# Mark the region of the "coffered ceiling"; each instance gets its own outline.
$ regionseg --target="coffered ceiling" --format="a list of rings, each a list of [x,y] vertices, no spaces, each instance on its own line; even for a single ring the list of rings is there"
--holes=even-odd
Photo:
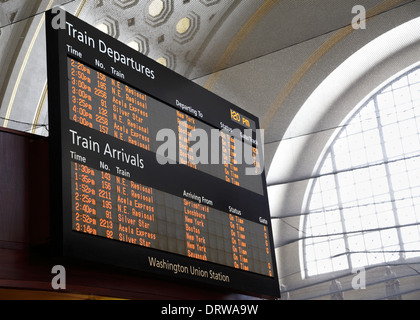
[[[182,75],[229,99],[258,116],[270,127],[277,126],[271,121],[275,115],[269,113],[272,102],[264,101],[264,97],[274,98],[278,93],[269,86],[261,86],[265,82],[280,83],[299,70],[299,63],[293,64],[303,59],[302,54],[307,58],[312,52],[302,51],[301,47],[319,41],[323,42],[331,34],[349,26],[356,13],[352,12],[354,5],[362,5],[366,10],[369,19],[417,1],[412,0],[0,0],[0,125],[11,128],[48,136],[48,118],[45,40],[44,12],[55,6],[59,6],[119,40]],[[248,96],[253,87],[241,88],[224,83],[222,91],[217,85],[219,73],[245,64],[250,66],[259,59],[271,56],[275,53],[286,54],[281,67],[281,77],[265,79],[264,75],[273,68],[273,64],[263,65],[268,70],[248,70],[249,74],[258,71],[258,79],[252,81],[259,90],[255,94],[262,97],[258,106]],[[269,140],[280,140],[284,131],[280,130]]]

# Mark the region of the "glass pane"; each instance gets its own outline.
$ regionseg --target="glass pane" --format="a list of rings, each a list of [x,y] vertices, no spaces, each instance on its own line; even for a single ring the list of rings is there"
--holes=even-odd
[[[409,96],[407,103],[398,104],[396,107],[396,109],[398,120],[399,121],[409,120],[413,118],[414,116],[414,110]],[[410,95],[408,90],[408,95]]]
[[[392,84],[392,89],[394,89],[394,90],[402,87],[406,87],[408,84],[408,78],[406,77],[402,77],[402,78],[396,81]]]
[[[373,230],[378,228],[378,219],[376,213],[373,206],[362,206],[364,207],[360,207],[360,209],[362,224],[364,230]]]
[[[401,207],[400,204],[400,203],[397,204],[398,210],[398,219],[400,224],[402,225],[406,225],[416,223],[417,221],[414,207],[410,205],[409,207],[405,206]]]
[[[364,147],[360,149],[358,149],[354,148],[354,152],[353,150],[351,154],[351,158],[352,166],[355,167],[359,167],[365,165],[367,162],[368,157],[367,159],[366,149]]]
[[[335,159],[337,170],[344,170],[350,168],[351,168],[350,153],[346,152],[342,152],[344,153],[335,153]]]
[[[356,189],[354,185],[348,185],[350,186],[346,186],[340,187],[340,196],[344,207],[347,207],[348,205],[356,200],[357,200],[357,196]]]
[[[369,263],[368,264],[367,254],[365,253],[356,253],[351,255],[351,263],[353,267],[354,268],[358,268],[367,266]]]
[[[343,230],[342,226],[341,221],[339,222],[329,222],[327,225],[327,231],[329,235],[333,235],[338,234],[343,232]]]
[[[326,259],[322,260],[318,260],[317,263],[318,274],[329,273],[333,271],[334,271],[332,267],[332,260],[330,259]]]
[[[379,142],[378,144],[369,146],[368,149],[369,150],[367,154],[368,163],[372,163],[372,164],[381,162],[383,159],[384,158],[382,148]]]
[[[328,190],[330,191],[322,192],[322,196],[323,202],[325,208],[329,208],[333,207],[336,208],[338,203],[337,199],[337,195],[336,190]]]
[[[335,180],[333,175],[327,175],[320,178],[319,179],[320,183],[320,187],[323,192],[326,191],[335,190],[336,185],[335,184]]]
[[[317,225],[319,226],[314,226],[310,229],[309,234],[306,235],[308,236],[322,236],[327,234],[327,230],[326,225]],[[316,241],[315,239],[314,241]]]
[[[331,257],[331,254],[329,246],[329,242],[325,241],[324,241],[321,243],[317,244],[315,248],[316,250],[316,255],[317,259],[325,259]]]
[[[353,218],[351,219],[347,219],[346,222],[346,228],[347,232],[353,232],[360,231],[362,230],[362,226],[361,219],[359,218]]]
[[[385,251],[392,251],[392,248],[395,248],[395,244],[396,246],[399,242],[397,231],[396,229],[385,229],[387,230],[383,230],[379,233],[381,233],[382,244],[383,248],[388,249]],[[399,248],[396,249],[399,250]]]
[[[363,233],[358,235],[348,237],[348,239],[349,251],[353,253],[354,252],[362,252],[366,250]]]
[[[411,258],[420,257],[420,232],[419,225],[414,225],[416,226],[410,226],[399,229],[401,230],[401,235],[403,239],[404,243],[404,250],[405,258]]]
[[[377,97],[378,104],[381,106],[381,111],[387,112],[386,111],[386,109],[393,109],[395,104],[394,105],[394,100],[392,91],[381,94],[380,93]]]
[[[332,161],[331,158],[331,154],[329,154],[327,158],[326,158],[320,171],[321,174],[325,174],[330,173],[333,171]]]
[[[387,126],[387,125],[396,123],[398,121],[397,114],[395,111],[394,107],[391,109],[381,108],[380,114],[380,118],[382,126]]]
[[[418,242],[404,244],[404,249],[405,253],[404,254],[406,259],[415,258],[420,257],[420,241],[416,241]]]
[[[312,245],[307,245],[305,248],[306,257],[307,261],[314,261],[315,259],[315,253],[314,246]]]
[[[395,90],[394,92],[394,96],[395,104],[398,105],[404,104],[409,102],[411,101],[410,96],[410,92],[408,87],[403,87],[403,88]]]
[[[416,69],[415,71],[411,72],[408,76],[409,81],[411,84],[416,83],[420,83],[420,69]]]
[[[310,276],[314,276],[319,274],[317,266],[317,262],[315,261],[306,261],[305,264],[306,264],[306,268],[305,270],[307,275]]]
[[[384,138],[384,141],[388,144],[395,141],[396,139],[397,141],[400,139],[399,136],[400,135],[399,131],[399,127],[397,123],[392,123],[392,124],[385,126],[382,129],[383,134]]]
[[[387,155],[389,159],[393,159],[400,158],[403,154],[404,153],[401,141],[398,137],[397,139],[394,139],[387,141],[386,147]]]
[[[366,119],[362,119],[362,127],[364,132],[372,130],[377,129],[377,124],[376,113],[373,113],[368,115],[369,118]]]
[[[320,193],[315,193],[317,194],[313,194],[312,198],[311,196],[311,201],[309,207],[309,211],[315,211],[321,208],[322,208],[322,199],[320,195]]]
[[[379,227],[382,228],[386,228],[391,227],[395,225],[395,217],[393,212],[391,211],[378,211],[378,217]]]
[[[346,252],[345,243],[343,239],[339,239],[331,241],[330,246],[331,250],[331,254],[332,256],[336,256],[341,255]],[[344,257],[346,256],[344,255],[343,255]]]
[[[353,121],[349,124],[346,127],[346,131],[347,135],[357,134],[358,133],[362,131],[362,123],[360,120],[358,121]],[[360,117],[355,117],[359,119],[360,119]]]
[[[340,256],[339,256],[332,259],[332,262],[334,271],[338,271],[345,270],[349,268],[347,257],[347,255],[345,254]]]
[[[401,172],[403,173],[396,174],[392,176],[392,186],[394,191],[404,190],[408,189],[408,187],[409,177],[407,172]]]
[[[414,101],[415,100],[419,100],[420,98],[420,83],[416,83],[418,84],[415,84],[411,86],[410,87],[412,100]]]
[[[401,254],[401,248],[399,244],[397,245],[386,248],[386,250],[384,254],[384,258],[387,263],[389,263],[395,261],[396,261],[400,258]]]

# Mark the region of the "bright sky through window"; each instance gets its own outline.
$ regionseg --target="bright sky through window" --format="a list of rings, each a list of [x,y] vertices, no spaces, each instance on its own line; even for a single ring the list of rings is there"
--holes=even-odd
[[[303,252],[305,275],[311,276],[372,265],[395,262],[400,259],[420,258],[420,71],[420,67],[416,67],[388,84],[370,98],[340,129],[336,137],[323,157],[319,171],[320,176],[312,181],[305,215]]]

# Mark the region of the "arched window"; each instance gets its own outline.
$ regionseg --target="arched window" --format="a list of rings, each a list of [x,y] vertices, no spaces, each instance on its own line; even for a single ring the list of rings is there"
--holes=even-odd
[[[359,108],[348,119],[337,131],[335,137],[323,155],[316,176],[309,185],[303,228],[303,241],[302,252],[304,272],[306,277],[381,264],[391,264],[403,260],[420,257],[420,66],[399,76],[374,94]]]

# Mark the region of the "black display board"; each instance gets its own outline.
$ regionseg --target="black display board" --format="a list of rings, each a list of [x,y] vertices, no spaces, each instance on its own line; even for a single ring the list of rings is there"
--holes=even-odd
[[[157,63],[68,13],[56,15],[49,11],[46,20],[48,68],[50,140],[51,148],[52,224],[54,242],[62,255],[127,268],[164,278],[224,287],[231,291],[275,297],[280,296],[277,274],[261,148],[258,136],[258,118],[208,91]]]

